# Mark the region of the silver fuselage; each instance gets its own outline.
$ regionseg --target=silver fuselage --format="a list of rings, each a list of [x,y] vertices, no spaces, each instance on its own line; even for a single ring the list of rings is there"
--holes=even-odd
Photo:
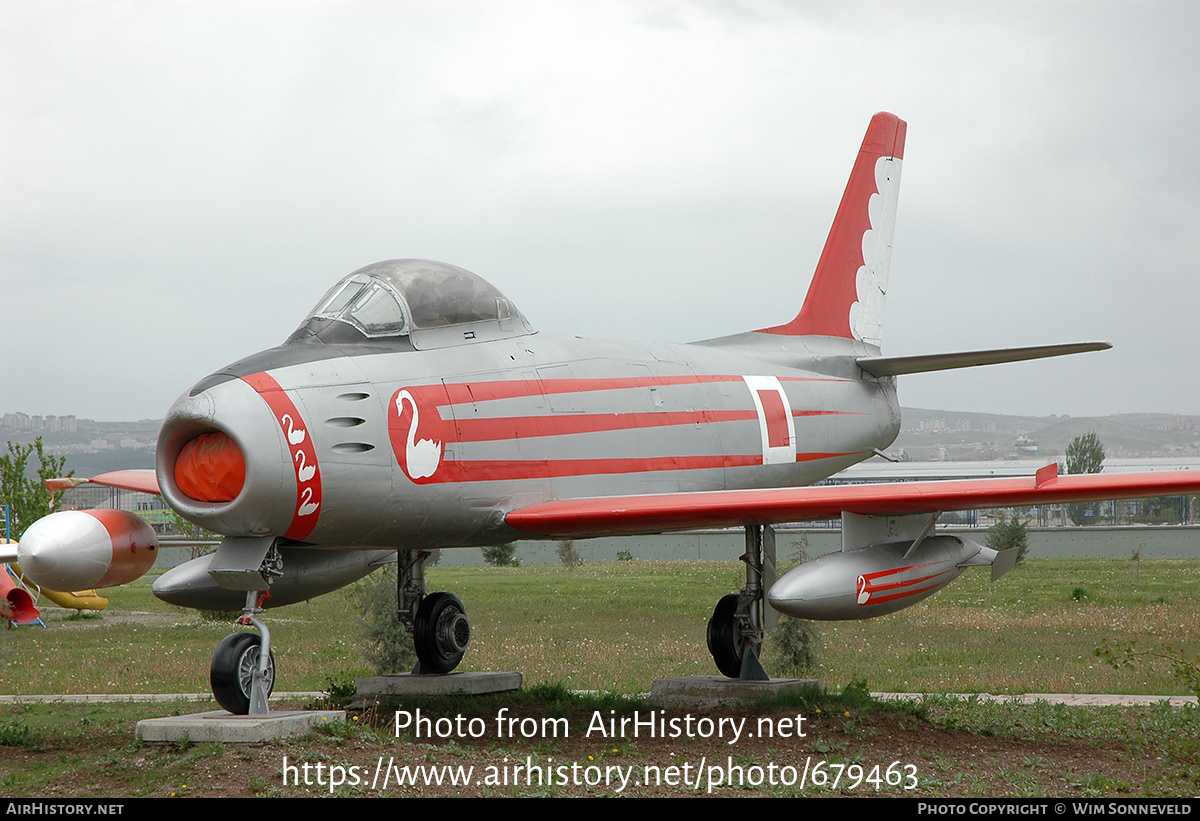
[[[755,332],[691,345],[630,342],[528,333],[490,341],[442,335],[452,343],[420,350],[325,352],[304,360],[268,352],[246,360],[250,373],[205,380],[175,403],[164,422],[158,450],[158,479],[169,504],[188,519],[227,536],[279,536],[298,544],[345,548],[442,548],[495,544],[524,536],[503,523],[508,510],[553,499],[806,485],[818,481],[890,445],[900,428],[894,380],[865,377],[853,358],[878,352],[872,345],[820,337],[791,338]],[[230,502],[201,503],[179,492],[173,477],[174,460],[186,441],[210,429],[228,434],[245,455],[246,479],[241,493]]]

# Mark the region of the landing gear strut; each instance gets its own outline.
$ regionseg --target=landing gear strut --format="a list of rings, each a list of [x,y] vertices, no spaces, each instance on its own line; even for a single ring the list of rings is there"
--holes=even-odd
[[[764,681],[769,679],[759,660],[765,629],[775,623],[774,612],[765,605],[765,592],[775,581],[775,542],[773,529],[768,526],[746,526],[746,552],[741,558],[746,566],[746,585],[741,593],[727,595],[718,602],[707,629],[708,648],[718,668],[723,675],[745,681]]]
[[[425,596],[424,562],[430,555],[429,551],[401,550],[398,555],[397,598],[399,618],[413,638],[418,660],[412,672],[416,674],[442,674],[451,672],[458,666],[470,641],[471,629],[462,603],[453,593],[437,592]]]

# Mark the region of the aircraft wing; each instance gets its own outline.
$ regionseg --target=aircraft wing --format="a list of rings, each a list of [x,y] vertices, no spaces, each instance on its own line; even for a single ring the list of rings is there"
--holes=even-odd
[[[509,526],[540,536],[556,538],[653,533],[676,530],[780,523],[837,518],[844,512],[866,515],[899,515],[982,508],[1009,507],[1177,495],[1200,493],[1200,470],[1121,474],[1058,475],[1056,464],[1042,467],[1034,477],[885,483],[588,498],[545,502],[513,510],[505,516]]]
[[[121,470],[107,473],[88,479],[74,477],[49,479],[45,482],[47,489],[57,492],[84,484],[93,484],[152,494],[161,495],[155,472],[151,470]]]

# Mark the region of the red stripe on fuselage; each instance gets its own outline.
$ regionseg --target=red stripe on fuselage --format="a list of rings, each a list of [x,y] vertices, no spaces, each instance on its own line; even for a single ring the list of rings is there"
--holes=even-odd
[[[872,593],[865,606],[869,606],[875,604],[880,604],[936,590],[948,582],[939,582],[920,588],[912,589],[886,596],[876,596]],[[926,578],[937,578],[935,576]]]
[[[477,419],[466,418],[454,420],[458,441],[463,443],[626,430],[644,428],[755,420],[757,415],[753,408],[745,410],[715,410],[644,412],[602,414],[548,413],[544,415]],[[435,409],[443,423],[450,422],[440,410],[448,404],[454,406],[534,396],[637,389],[676,385],[742,382],[742,376],[670,376],[664,377],[535,380],[445,384],[444,400],[440,386],[428,395],[423,405]],[[858,414],[859,412],[831,410],[800,410],[791,412],[793,417],[824,415]],[[786,381],[846,381],[837,379],[791,377]],[[782,414],[782,403],[777,401],[780,412],[780,422],[786,432],[786,422]],[[424,394],[428,386],[409,388],[415,394],[420,391]]]
[[[674,410],[601,413],[541,412],[531,415],[479,418],[480,408],[488,403],[539,396],[627,391],[672,385],[685,386],[703,383],[743,383],[742,376],[686,376],[580,379],[538,379],[430,384],[404,387],[394,393],[389,408],[389,434],[394,454],[406,475],[416,483],[494,481],[672,470],[707,470],[762,465],[762,454],[707,454],[680,456],[510,460],[464,459],[457,445],[657,428],[753,421],[759,419],[755,409]],[[776,437],[788,428],[786,409],[777,392],[770,419]],[[840,453],[799,453],[796,463],[845,455]],[[838,414],[842,411],[800,410],[793,416]],[[846,381],[837,379],[793,377],[792,381]],[[419,469],[413,471],[414,459],[421,459]]]

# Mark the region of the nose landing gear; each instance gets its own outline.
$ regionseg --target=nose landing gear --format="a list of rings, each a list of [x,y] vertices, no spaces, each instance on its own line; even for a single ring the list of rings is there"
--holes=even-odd
[[[273,689],[275,674],[274,658],[270,646],[270,634],[266,624],[256,616],[261,611],[258,592],[250,591],[247,595],[246,610],[239,623],[252,625],[260,631],[260,636],[249,633],[234,633],[222,640],[215,651],[210,668],[210,682],[213,694],[219,705],[227,711],[236,715],[265,715],[269,712],[268,699]]]

